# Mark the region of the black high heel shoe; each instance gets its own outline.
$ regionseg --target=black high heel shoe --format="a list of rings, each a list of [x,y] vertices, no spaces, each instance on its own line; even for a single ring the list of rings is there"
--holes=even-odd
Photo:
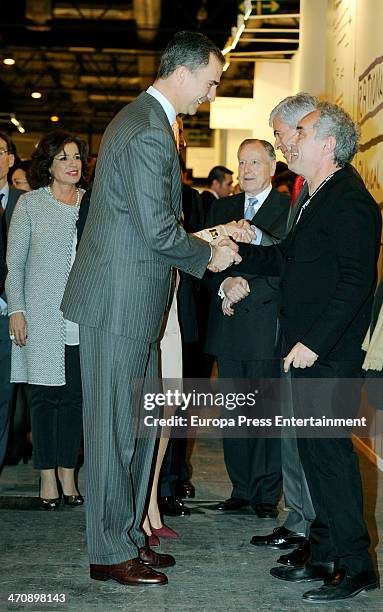
[[[59,493],[59,497],[50,499],[44,498],[41,497],[41,477],[39,480],[39,506],[41,510],[54,510],[58,508],[60,504],[61,500],[61,496]]]
[[[73,507],[79,506],[83,504],[84,503],[84,499],[82,495],[78,493],[79,494],[71,495],[65,495],[63,492],[62,486],[61,482],[57,476],[57,484],[60,496],[62,496],[64,503],[64,505],[67,505]]]

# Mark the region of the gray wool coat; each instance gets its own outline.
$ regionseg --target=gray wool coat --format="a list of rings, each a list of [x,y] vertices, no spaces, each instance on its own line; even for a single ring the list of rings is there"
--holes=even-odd
[[[65,324],[60,305],[70,270],[72,246],[80,207],[62,204],[50,196],[45,187],[21,195],[13,213],[8,236],[7,260],[8,272],[5,286],[8,302],[8,314],[23,311],[26,317],[28,330],[27,342],[25,347],[12,346],[11,381],[50,386],[60,386],[65,384]]]

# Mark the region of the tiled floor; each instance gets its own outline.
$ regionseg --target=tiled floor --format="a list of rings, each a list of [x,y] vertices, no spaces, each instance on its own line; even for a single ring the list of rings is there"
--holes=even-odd
[[[112,582],[97,582],[89,580],[85,541],[84,509],[80,508],[73,510],[63,509],[50,513],[38,511],[31,497],[36,495],[38,477],[29,464],[5,468],[0,480],[0,511],[1,565],[0,610],[42,610],[85,611],[176,612],[287,611],[316,610],[347,611],[383,611],[383,591],[374,591],[343,603],[330,606],[303,604],[301,594],[308,589],[307,585],[282,583],[270,576],[269,568],[274,566],[278,551],[258,550],[248,544],[253,533],[265,533],[277,525],[276,521],[261,521],[249,510],[243,513],[221,516],[209,507],[213,502],[227,497],[231,493],[222,458],[221,445],[218,439],[198,442],[193,454],[193,479],[198,495],[189,505],[192,509],[191,517],[168,519],[168,524],[180,533],[181,539],[161,544],[161,551],[175,554],[177,566],[168,570],[169,585],[155,589],[127,588]],[[366,514],[374,547],[379,555],[378,533],[383,527],[383,475],[361,456],[361,463],[366,499]],[[11,593],[64,593],[67,601],[63,604],[50,604],[12,603],[7,600]],[[284,511],[280,512],[278,522],[284,521]]]

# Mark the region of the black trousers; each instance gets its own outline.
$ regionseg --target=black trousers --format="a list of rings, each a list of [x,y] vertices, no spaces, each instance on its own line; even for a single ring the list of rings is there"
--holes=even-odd
[[[276,506],[280,493],[282,480],[281,461],[281,444],[279,438],[225,438],[223,440],[224,459],[227,471],[233,486],[232,497],[246,500],[253,506],[259,503],[270,503]],[[220,378],[246,379],[269,378],[279,378],[279,360],[259,361],[237,361],[218,357],[218,374]]]
[[[299,453],[309,488],[316,516],[311,526],[309,535],[312,549],[311,562],[315,564],[334,560],[336,567],[344,569],[351,575],[374,569],[368,549],[370,540],[363,516],[363,495],[357,455],[354,450],[350,435],[344,437],[322,438],[298,438]],[[293,394],[294,408],[310,406],[317,417],[321,414],[338,417],[342,414],[352,418],[356,415],[360,402],[360,371],[358,363],[319,363],[305,370],[293,369]],[[310,378],[326,379],[326,383],[319,394],[314,380],[310,385],[299,385],[300,380]],[[299,384],[294,387],[294,380]]]
[[[35,469],[52,469],[58,466],[68,468],[76,467],[81,440],[82,430],[82,401],[81,378],[79,355],[79,346],[65,346],[65,362],[66,384],[62,386],[53,386],[31,385],[31,421],[33,445],[33,460]]]

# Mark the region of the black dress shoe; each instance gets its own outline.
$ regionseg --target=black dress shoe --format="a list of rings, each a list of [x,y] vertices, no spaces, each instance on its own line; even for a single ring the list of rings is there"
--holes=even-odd
[[[320,565],[312,565],[308,562],[302,567],[275,567],[270,570],[270,574],[279,579],[291,582],[307,582],[328,579],[334,570],[334,566],[333,562],[328,563],[324,563]]]
[[[294,567],[302,567],[308,560],[310,556],[311,552],[311,546],[309,540],[305,539],[301,545],[290,553],[283,555],[277,559],[277,562],[283,565]]]
[[[244,507],[249,505],[249,501],[239,498],[232,497],[218,504],[213,508],[222,512],[227,512],[239,510]]]
[[[181,500],[177,498],[172,496],[164,497],[159,499],[159,508],[161,513],[167,516],[185,516],[190,515],[190,509],[185,506]]]
[[[189,481],[185,481],[178,483],[176,486],[176,495],[181,498],[194,498],[195,496],[195,488],[193,484]]]
[[[275,519],[278,515],[278,511],[275,505],[274,505],[270,503],[259,503],[254,506],[254,510],[258,517],[258,518],[265,519]]]
[[[256,546],[269,546],[270,548],[283,550],[295,547],[301,544],[306,539],[302,536],[281,526],[274,529],[272,533],[264,536],[253,536],[253,537],[250,543]]]
[[[368,571],[360,573],[354,576],[348,576],[345,570],[339,569],[326,579],[321,587],[304,593],[302,597],[306,601],[321,603],[339,601],[354,597],[363,591],[368,591],[378,588],[378,580],[374,571]]]

